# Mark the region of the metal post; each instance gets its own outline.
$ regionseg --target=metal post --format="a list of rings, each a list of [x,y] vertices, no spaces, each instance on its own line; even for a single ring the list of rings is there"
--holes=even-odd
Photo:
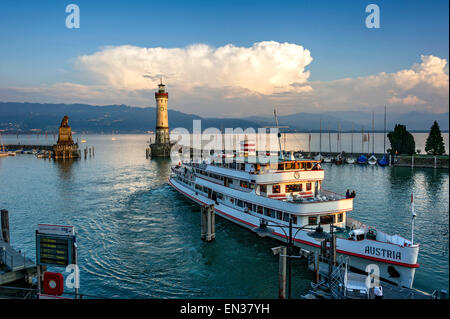
[[[206,239],[206,209],[203,205],[201,208],[201,239],[204,240]]]
[[[3,240],[6,243],[10,243],[10,239],[9,220],[9,215],[8,210],[4,209],[3,209],[0,211],[1,215],[1,229]]]
[[[209,242],[211,241],[211,212],[210,207],[209,205],[206,209],[206,223],[207,221],[206,230],[207,230],[206,237],[206,241]]]
[[[317,254],[316,263],[316,283],[319,283],[320,279],[320,272],[319,268],[320,260],[320,254]]]
[[[285,299],[286,297],[286,247],[282,246],[277,247],[271,249],[275,255],[279,253],[279,299]]]
[[[211,239],[215,239],[215,214],[214,205],[211,205]]]
[[[292,250],[292,215],[290,215],[289,222],[289,233],[288,252],[288,288],[289,286],[288,294],[288,298],[291,299],[292,293],[291,279],[291,275],[292,269],[291,271],[292,266],[291,262]]]
[[[74,253],[74,264],[76,265],[75,272],[75,299],[78,299],[79,292],[78,290],[79,278],[77,258],[78,257],[77,250],[77,246],[76,241],[73,245]]]

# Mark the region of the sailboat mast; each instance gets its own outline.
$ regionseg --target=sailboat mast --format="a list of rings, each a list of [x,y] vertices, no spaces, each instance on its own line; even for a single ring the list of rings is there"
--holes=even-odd
[[[321,154],[322,142],[322,121],[320,118],[320,131],[319,146],[319,154]]]
[[[386,154],[386,106],[385,104],[384,120],[384,133],[383,137],[384,143],[384,149],[383,154]]]
[[[372,155],[374,152],[374,140],[375,142],[374,137],[374,113],[373,111],[372,118]]]
[[[280,151],[280,157],[284,156],[282,154],[281,138],[281,134],[278,130],[278,135],[277,133],[279,145]],[[279,131],[279,129],[278,120],[276,110],[276,108],[274,108],[274,115],[276,123],[276,126]]]
[[[364,146],[363,148],[364,142],[364,130],[363,125],[361,130],[362,134],[362,142],[361,146],[362,144],[361,152],[364,153]]]
[[[331,154],[331,138],[330,127],[329,130],[329,151]]]
[[[351,153],[353,156],[353,140],[354,128],[354,124],[352,124],[352,128],[351,141]]]

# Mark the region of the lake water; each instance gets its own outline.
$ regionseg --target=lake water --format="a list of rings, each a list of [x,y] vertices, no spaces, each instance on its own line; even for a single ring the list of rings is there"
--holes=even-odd
[[[111,135],[85,135],[86,143],[80,146],[95,146],[95,157],[73,161],[56,161],[36,158],[32,155],[19,154],[15,157],[0,158],[0,208],[9,209],[12,244],[30,256],[35,256],[35,230],[38,223],[67,224],[75,226],[79,248],[80,280],[80,292],[98,296],[128,298],[278,298],[278,257],[273,255],[270,249],[280,244],[270,239],[263,239],[251,232],[220,218],[216,218],[216,242],[206,243],[200,239],[200,216],[198,207],[166,184],[170,169],[170,160],[148,160],[144,157],[149,135],[115,135],[116,140],[112,142]],[[430,292],[436,289],[448,289],[449,283],[449,177],[448,170],[421,169],[324,164],[325,172],[324,188],[343,194],[347,189],[355,190],[357,194],[351,216],[385,231],[411,237],[410,193],[415,193],[416,222],[415,239],[421,246],[414,287]],[[293,296],[298,297],[308,290],[313,274],[307,270],[304,260],[293,260]],[[287,149],[307,149],[308,134],[287,134]],[[41,137],[19,136],[21,144],[54,144],[53,136]],[[2,136],[3,143],[17,143],[17,136]],[[318,149],[318,134],[313,134],[311,151]],[[415,133],[416,143],[423,149],[426,136],[422,138]],[[376,144],[376,152],[383,147],[382,133]],[[329,150],[326,138],[322,149]],[[448,153],[448,134],[444,135]],[[354,152],[358,152],[355,134]],[[50,269],[61,272],[65,269]]]

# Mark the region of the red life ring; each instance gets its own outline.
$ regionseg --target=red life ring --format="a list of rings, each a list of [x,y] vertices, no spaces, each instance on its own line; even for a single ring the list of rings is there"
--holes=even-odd
[[[44,275],[43,282],[44,294],[59,296],[63,294],[64,288],[64,278],[62,274],[61,273],[51,272],[45,272]]]

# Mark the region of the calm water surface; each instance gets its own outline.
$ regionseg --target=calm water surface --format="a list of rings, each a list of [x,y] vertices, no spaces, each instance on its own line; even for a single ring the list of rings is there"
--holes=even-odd
[[[210,244],[201,241],[199,208],[166,184],[170,169],[170,162],[166,160],[145,160],[148,135],[116,135],[115,142],[107,135],[82,136],[88,141],[80,147],[95,146],[95,157],[73,161],[57,162],[28,155],[0,158],[0,207],[10,211],[12,245],[31,256],[35,254],[34,232],[38,223],[72,224],[76,227],[80,268],[80,292],[98,296],[128,298],[278,298],[278,259],[269,249],[280,244],[270,239],[262,239],[255,234],[220,218],[216,218],[216,241]],[[411,234],[410,193],[414,191],[416,199],[415,205],[417,213],[415,239],[421,246],[419,257],[420,268],[416,272],[415,287],[423,290],[448,289],[449,281],[448,249],[449,245],[449,176],[447,170],[369,167],[347,165],[339,166],[325,165],[325,188],[344,194],[347,188],[357,191],[352,217],[391,233],[398,233],[410,239]],[[307,291],[314,274],[306,270],[305,261],[293,260],[294,296],[298,297]],[[53,137],[33,137],[20,137],[22,143],[53,144]],[[287,144],[298,145],[297,140],[306,136],[296,134],[287,137]],[[16,136],[2,137],[5,143],[16,142]]]

